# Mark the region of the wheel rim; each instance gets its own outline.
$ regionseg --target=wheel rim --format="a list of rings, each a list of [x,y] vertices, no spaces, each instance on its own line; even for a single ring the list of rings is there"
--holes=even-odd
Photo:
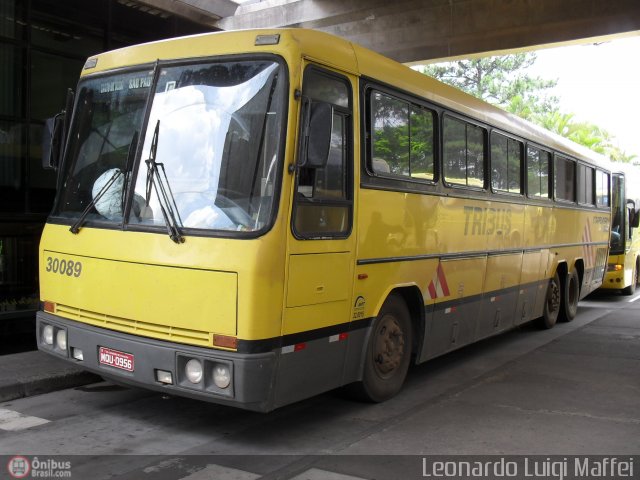
[[[551,283],[549,289],[549,293],[547,297],[547,310],[552,317],[557,311],[558,313],[560,306],[560,288],[558,284],[554,279]]]
[[[404,345],[405,347],[404,333],[397,319],[391,315],[386,315],[382,317],[376,332],[375,341],[373,352],[373,364],[378,375],[383,378],[387,378],[393,375],[400,365],[404,356]]]

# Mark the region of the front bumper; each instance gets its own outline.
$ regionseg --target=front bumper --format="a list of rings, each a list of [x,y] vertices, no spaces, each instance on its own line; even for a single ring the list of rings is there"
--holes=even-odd
[[[624,277],[625,273],[623,269],[618,271],[606,271],[601,288],[604,289],[615,289],[617,290],[625,288],[625,281]]]
[[[91,326],[40,311],[36,314],[37,326],[37,342],[39,350],[60,358],[115,382],[158,391],[166,394],[186,397],[263,412],[273,409],[273,393],[272,389],[276,358],[276,353],[242,354],[180,344],[131,335]],[[133,372],[101,364],[99,360],[100,346],[132,355],[135,359]],[[203,380],[197,384],[193,384],[186,379],[183,366],[192,358],[198,359],[204,367]],[[214,384],[211,373],[215,365],[226,365],[232,373],[232,380],[229,388],[221,389]],[[43,330],[46,325],[53,326],[56,333],[60,330],[66,330],[66,348],[61,349],[56,346],[55,335],[53,345],[46,344],[43,339]],[[171,372],[173,384],[160,383],[157,379],[157,370]],[[71,352],[82,350],[82,360],[74,359]]]

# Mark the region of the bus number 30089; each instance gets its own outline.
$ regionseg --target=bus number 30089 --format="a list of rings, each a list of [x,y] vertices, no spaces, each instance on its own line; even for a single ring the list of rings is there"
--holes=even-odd
[[[67,260],[49,257],[47,257],[46,266],[46,271],[49,272],[57,273],[71,277],[80,277],[82,270],[82,263],[71,260]]]

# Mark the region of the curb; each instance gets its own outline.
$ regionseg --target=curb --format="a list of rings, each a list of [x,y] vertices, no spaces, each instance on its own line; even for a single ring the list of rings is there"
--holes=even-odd
[[[102,381],[101,377],[85,371],[37,351],[2,355],[0,362],[0,402],[4,402],[79,386]]]

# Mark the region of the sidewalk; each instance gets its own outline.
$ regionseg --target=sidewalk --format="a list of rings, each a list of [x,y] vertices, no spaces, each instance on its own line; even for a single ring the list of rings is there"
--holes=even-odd
[[[0,356],[0,402],[46,393],[53,391],[101,381],[100,377],[82,370],[41,352],[37,351],[27,352]]]

